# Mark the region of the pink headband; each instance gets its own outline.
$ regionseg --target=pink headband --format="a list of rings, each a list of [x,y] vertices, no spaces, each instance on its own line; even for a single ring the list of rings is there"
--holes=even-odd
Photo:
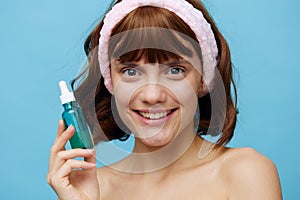
[[[213,81],[217,64],[217,60],[218,50],[215,38],[210,25],[204,18],[202,12],[196,9],[189,3],[184,0],[123,0],[112,7],[111,11],[107,13],[104,19],[104,24],[100,32],[99,44],[98,57],[101,73],[103,77],[106,88],[112,93],[113,90],[111,81],[110,70],[109,66],[110,62],[108,56],[108,47],[111,34],[112,30],[118,22],[119,22],[129,13],[135,9],[139,7],[146,6],[150,6],[164,8],[168,10],[173,12],[189,25],[194,32],[200,44],[202,54],[203,70],[202,74],[208,91],[213,87]]]

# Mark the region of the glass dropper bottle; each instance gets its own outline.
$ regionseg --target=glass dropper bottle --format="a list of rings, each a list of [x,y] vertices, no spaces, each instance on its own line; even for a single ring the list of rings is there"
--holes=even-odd
[[[82,110],[76,100],[73,92],[70,92],[65,81],[60,81],[59,83],[59,87],[61,92],[60,99],[63,106],[64,110],[62,114],[62,118],[66,127],[73,125],[75,129],[75,133],[69,141],[72,149],[77,148],[88,149],[92,149],[94,145],[93,146],[93,141],[90,130],[87,123]]]

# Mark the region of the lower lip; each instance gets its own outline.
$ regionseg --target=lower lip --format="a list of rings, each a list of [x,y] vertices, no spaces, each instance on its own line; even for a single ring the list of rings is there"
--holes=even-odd
[[[177,109],[170,112],[172,113],[170,113],[166,116],[162,118],[156,119],[150,119],[142,117],[141,115],[136,112],[134,112],[138,119],[144,123],[145,125],[149,125],[153,126],[162,125],[168,121],[173,115],[177,110]]]

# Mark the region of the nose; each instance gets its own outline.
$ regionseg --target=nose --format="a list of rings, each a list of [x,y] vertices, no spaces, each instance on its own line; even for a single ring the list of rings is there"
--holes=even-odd
[[[141,88],[141,92],[140,96],[141,100],[145,103],[151,104],[155,104],[160,103],[166,101],[167,95],[164,87],[158,84],[148,84]]]

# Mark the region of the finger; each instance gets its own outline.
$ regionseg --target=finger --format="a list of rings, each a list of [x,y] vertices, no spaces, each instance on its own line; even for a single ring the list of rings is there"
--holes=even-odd
[[[64,121],[61,119],[60,119],[58,124],[57,133],[56,137],[58,137],[64,132],[66,128],[64,124]]]
[[[55,147],[55,142],[61,135],[64,131],[65,130],[65,126],[63,121],[61,118],[58,123],[58,126],[55,140],[53,146],[51,148],[50,152],[49,165],[49,169],[48,167],[49,171],[52,164],[53,160],[53,153],[54,155],[57,151],[57,147]]]
[[[62,150],[64,150],[65,146],[69,139],[71,139],[71,138],[74,134],[75,133],[75,129],[73,125],[71,125],[58,137],[57,138],[54,143],[54,145],[56,152],[58,152]]]
[[[90,156],[84,157],[84,160],[91,163],[96,163],[96,153],[95,149],[89,149],[90,151],[89,150]]]
[[[54,171],[61,167],[67,160],[72,159],[78,157],[86,157],[84,158],[92,157],[93,155],[93,150],[91,149],[69,149],[71,150],[61,151],[57,154],[57,155],[53,164],[51,167],[51,171]]]
[[[56,139],[52,147],[51,146],[50,155],[50,164],[54,160],[58,152],[65,150],[65,146],[68,140],[74,135],[75,131],[74,127],[71,124],[63,133],[63,134],[56,138]]]
[[[67,177],[68,176],[69,176],[73,169],[78,169],[80,168],[86,170],[91,169],[96,167],[96,164],[87,162],[85,161],[80,160],[76,160],[70,159],[71,160],[67,160],[64,165],[60,166],[62,167],[57,170],[56,176],[58,179]]]
[[[69,150],[61,151],[57,154],[56,161],[58,161],[58,163],[67,161],[67,160],[76,158],[77,157],[84,157],[86,158],[91,157],[93,156],[92,151],[94,150],[88,149],[71,149]]]
[[[89,157],[93,156],[93,154],[94,150],[92,149],[82,149],[76,148],[78,149],[72,149],[64,151],[59,152],[58,157],[63,160],[66,160],[78,157]]]

